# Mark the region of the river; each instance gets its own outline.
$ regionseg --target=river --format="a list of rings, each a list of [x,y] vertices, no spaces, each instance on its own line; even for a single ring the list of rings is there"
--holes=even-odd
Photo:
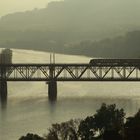
[[[140,83],[136,82],[103,82],[62,82],[58,83],[58,101],[54,104],[50,104],[47,97],[48,87],[44,82],[8,82],[8,102],[6,108],[0,108],[0,140],[17,140],[23,135],[27,134],[28,132],[32,133],[36,133],[41,135],[46,134],[48,129],[51,125],[53,123],[66,121],[73,118],[84,118],[89,115],[93,115],[97,109],[101,106],[102,103],[112,104],[116,103],[118,108],[124,108],[127,116],[135,114],[138,110],[140,106]],[[49,63],[50,56],[49,53],[34,51],[13,49],[13,63]],[[76,56],[68,55],[56,54],[56,63],[75,63],[79,62],[84,63],[89,63],[90,58],[82,56]]]

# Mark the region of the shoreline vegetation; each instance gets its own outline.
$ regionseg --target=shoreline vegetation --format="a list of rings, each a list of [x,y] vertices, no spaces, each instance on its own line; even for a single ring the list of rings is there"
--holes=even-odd
[[[123,108],[117,108],[115,104],[106,105],[108,104],[103,103],[99,109],[98,109],[94,115],[90,116],[88,116],[84,119],[72,119],[68,121],[60,123],[52,124],[52,126],[48,129],[48,133],[43,136],[40,136],[36,134],[29,133],[25,136],[21,136],[18,140],[139,140],[140,136],[140,110],[134,115],[126,118],[126,114]]]

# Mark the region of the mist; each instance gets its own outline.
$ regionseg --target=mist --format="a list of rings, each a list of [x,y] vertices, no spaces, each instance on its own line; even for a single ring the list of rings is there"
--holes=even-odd
[[[127,41],[127,35],[131,32],[137,32],[136,38],[139,38],[140,20],[139,16],[140,10],[140,1],[136,0],[105,0],[107,1],[99,0],[66,0],[62,1],[57,1],[49,2],[47,6],[44,3],[44,8],[35,9],[22,12],[21,11],[5,15],[0,20],[0,47],[8,47],[39,50],[48,51],[52,50],[56,52],[63,53],[83,55],[95,57],[120,57],[124,56],[125,49],[132,50],[132,48],[130,47],[139,46],[139,42],[133,44],[134,42]],[[133,53],[130,51],[128,56],[125,55],[125,57],[139,57],[135,52]],[[129,46],[122,50],[116,48],[120,48],[123,46],[127,46],[127,44],[131,44],[132,46]],[[40,7],[44,1],[40,2],[37,1],[33,3],[37,3]],[[103,41],[114,38],[112,43]],[[32,4],[31,0],[29,4],[26,8]],[[116,52],[115,48],[119,54],[114,53]],[[97,40],[99,43],[95,44]],[[119,41],[118,38],[122,38]],[[129,40],[135,40],[134,38]],[[114,45],[114,43],[120,45]],[[108,45],[110,47],[104,47]],[[119,55],[121,50],[121,56]],[[112,49],[114,51],[112,54]],[[111,55],[109,55],[111,51]]]
[[[102,103],[113,104],[109,109],[110,111],[115,109],[114,113],[109,112],[105,115],[101,113],[101,118],[104,123],[112,113],[111,123],[107,124],[108,130],[113,132],[117,126],[123,126],[116,130],[118,134],[125,134],[125,130],[132,130],[126,125],[121,125],[117,122],[123,119],[116,117],[118,113],[127,121],[122,109],[126,110],[126,114],[132,116],[137,112],[140,106],[140,98],[139,94],[140,88],[139,82],[134,81],[140,81],[140,65],[139,67],[140,51],[140,0],[0,0],[0,48],[8,48],[6,52],[13,51],[8,60],[8,53],[1,53],[1,62],[11,62],[9,63],[2,63],[0,70],[0,78],[1,76],[0,86],[0,140],[15,140],[28,133],[32,133],[41,135],[51,131],[51,124],[55,124],[77,118],[83,119],[86,118],[90,121],[90,126],[96,124],[96,122],[91,123],[91,117],[99,116],[94,114]],[[66,130],[67,134],[79,134],[72,129],[71,125],[68,129],[64,122],[64,129],[58,130]],[[87,127],[87,123],[83,123],[85,127],[91,129],[82,132],[88,132],[95,135],[94,128]],[[115,104],[121,108],[121,115],[115,108]],[[97,126],[98,134],[103,134],[105,129],[104,125],[100,133]],[[32,80],[44,80],[41,82],[31,83]],[[106,106],[103,106],[103,112],[106,112]],[[107,58],[114,58],[111,61],[105,60]],[[53,135],[60,134],[53,131]],[[137,130],[138,126],[134,131],[140,134]],[[96,63],[92,63],[96,57]],[[131,116],[130,121],[135,119]],[[140,118],[140,111],[137,116]],[[113,127],[112,122],[116,122]],[[70,135],[69,139],[73,139]],[[94,137],[90,135],[90,139]],[[125,60],[118,60],[122,58]],[[104,60],[98,60],[99,58]],[[99,120],[94,118],[93,120]],[[139,122],[133,124],[139,124]],[[80,128],[78,125],[76,128]],[[85,137],[81,138],[89,139]],[[129,81],[128,83],[124,81]]]
[[[0,16],[3,16],[10,13],[25,11],[30,10],[37,8],[43,8],[47,7],[48,2],[53,1],[54,0],[22,0],[24,1],[20,0],[1,0],[0,3]]]

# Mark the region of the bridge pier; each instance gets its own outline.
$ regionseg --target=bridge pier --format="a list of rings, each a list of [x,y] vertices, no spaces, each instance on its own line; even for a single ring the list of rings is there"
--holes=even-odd
[[[0,83],[0,100],[1,104],[5,104],[7,101],[7,81],[5,80],[1,80]]]
[[[57,82],[54,80],[52,80],[48,82],[48,95],[49,101],[56,101],[57,99]]]

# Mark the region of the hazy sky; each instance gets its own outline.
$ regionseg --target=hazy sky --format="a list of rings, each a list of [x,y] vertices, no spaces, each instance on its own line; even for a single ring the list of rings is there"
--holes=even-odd
[[[35,8],[42,8],[46,7],[48,2],[53,1],[59,1],[57,0],[0,0],[0,16],[6,15],[6,14],[15,12],[20,11],[31,10]]]

